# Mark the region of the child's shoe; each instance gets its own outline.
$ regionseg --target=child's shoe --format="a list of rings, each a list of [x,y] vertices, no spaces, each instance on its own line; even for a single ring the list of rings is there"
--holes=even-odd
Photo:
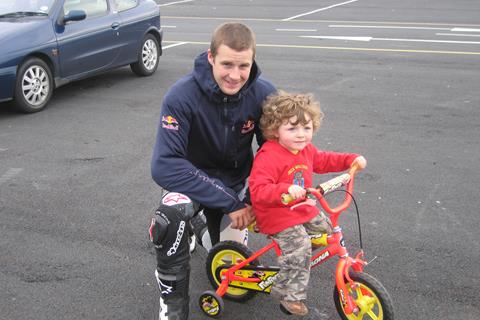
[[[308,309],[306,305],[301,301],[293,301],[281,300],[280,302],[282,311],[286,311],[291,314],[300,316],[304,316],[308,314]]]

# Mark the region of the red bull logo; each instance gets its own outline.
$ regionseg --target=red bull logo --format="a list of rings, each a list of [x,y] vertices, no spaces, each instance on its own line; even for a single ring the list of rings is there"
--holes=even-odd
[[[244,124],[241,130],[241,133],[244,134],[245,134],[253,130],[255,126],[255,124],[253,120],[247,120]]]
[[[178,130],[179,125],[176,119],[173,117],[169,115],[167,116],[162,116],[162,128],[173,130]]]

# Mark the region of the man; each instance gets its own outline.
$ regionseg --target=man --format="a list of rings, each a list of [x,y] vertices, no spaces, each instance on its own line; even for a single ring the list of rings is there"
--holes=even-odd
[[[193,71],[173,85],[164,97],[152,162],[152,177],[158,185],[171,192],[164,197],[150,228],[150,236],[155,245],[157,256],[157,279],[161,293],[160,302],[160,319],[187,319],[189,300],[188,292],[190,267],[187,234],[188,221],[201,206],[205,215],[212,245],[218,242],[222,217],[227,214],[231,221],[231,228],[244,229],[252,221],[253,215],[249,206],[238,197],[250,172],[253,159],[252,142],[254,133],[259,145],[264,142],[258,124],[261,113],[261,105],[267,96],[275,92],[274,85],[260,77],[260,70],[255,62],[255,40],[253,32],[242,23],[223,23],[214,32],[209,50],[196,58]]]

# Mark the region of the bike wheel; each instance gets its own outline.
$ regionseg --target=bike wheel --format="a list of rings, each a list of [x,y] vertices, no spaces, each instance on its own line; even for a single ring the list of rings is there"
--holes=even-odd
[[[218,288],[221,282],[217,269],[223,267],[232,265],[247,258],[252,255],[252,252],[244,245],[234,241],[223,241],[216,244],[209,252],[207,257],[206,268],[208,278],[210,282],[215,289]],[[257,292],[239,288],[229,287],[224,296],[226,299],[238,302],[244,302],[252,298],[256,295]],[[253,260],[249,265],[258,265],[258,260]]]
[[[362,272],[363,273],[350,272],[350,277],[358,286],[355,288],[350,288],[349,282],[347,284],[348,290],[347,294],[351,296],[359,308],[359,312],[350,314],[350,315],[345,314],[344,308],[341,302],[338,290],[336,286],[334,288],[334,299],[336,308],[340,316],[344,320],[364,320],[368,319],[377,320],[394,320],[394,315],[393,304],[387,291],[379,281],[369,274]]]

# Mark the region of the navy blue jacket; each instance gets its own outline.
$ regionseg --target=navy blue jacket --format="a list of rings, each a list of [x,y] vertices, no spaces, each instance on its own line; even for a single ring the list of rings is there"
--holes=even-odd
[[[261,106],[266,97],[276,91],[271,83],[259,77],[261,72],[254,61],[249,80],[236,95],[231,96],[223,94],[213,77],[212,68],[204,52],[196,58],[193,72],[176,82],[164,96],[151,166],[152,176],[156,183],[167,190],[183,193],[208,208],[219,209],[226,214],[245,207],[232,188],[237,188],[244,183],[250,172],[253,160],[252,142],[254,133],[260,146],[264,141],[259,128],[259,121],[262,110]]]

